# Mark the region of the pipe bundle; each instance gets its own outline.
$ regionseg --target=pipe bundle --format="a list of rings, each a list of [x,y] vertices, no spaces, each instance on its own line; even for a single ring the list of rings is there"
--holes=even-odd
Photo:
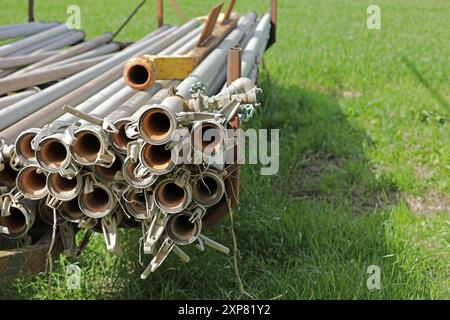
[[[237,25],[202,61],[186,79],[149,81],[150,74],[147,70],[145,55],[176,56],[189,54],[196,45],[204,26],[199,20],[195,19],[179,27],[164,26],[121,51],[114,50],[100,62],[92,52],[107,45],[106,35],[47,56],[40,51],[40,60],[25,59],[28,66],[12,75],[16,81],[7,82],[10,76],[0,79],[0,94],[25,89],[19,93],[0,98],[0,183],[1,197],[0,234],[12,239],[20,239],[56,228],[68,255],[79,255],[93,232],[103,233],[108,250],[114,252],[120,251],[117,228],[132,228],[142,232],[143,252],[153,257],[142,278],[158,268],[171,251],[185,261],[190,260],[181,247],[191,244],[202,250],[207,246],[226,253],[228,249],[202,234],[206,227],[212,227],[238,199],[238,167],[236,163],[238,138],[231,132],[239,127],[240,119],[258,104],[259,89],[255,84],[258,65],[268,42],[270,30],[270,15],[265,15],[259,19],[254,12],[239,18]],[[27,74],[48,74],[43,70],[68,70],[78,65],[86,68],[36,92],[30,93],[32,84]],[[242,77],[227,85],[227,52],[238,44],[242,49]],[[31,24],[28,29],[0,27],[0,37],[10,35],[28,35],[24,40],[61,27],[47,24]],[[11,49],[0,47],[0,66],[14,65],[14,56],[6,56]],[[85,229],[81,245],[75,245],[75,233]],[[75,47],[94,42],[87,51],[76,51]],[[144,83],[153,83],[149,86],[138,86]]]

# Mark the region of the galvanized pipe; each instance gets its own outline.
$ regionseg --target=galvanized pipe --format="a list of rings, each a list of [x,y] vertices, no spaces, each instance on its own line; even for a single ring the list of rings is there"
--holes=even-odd
[[[0,40],[10,39],[18,37],[27,36],[39,33],[59,25],[58,23],[28,23],[23,25],[1,26],[0,29]]]
[[[99,219],[104,217],[111,213],[115,208],[117,203],[116,199],[109,188],[105,185],[100,183],[96,183],[88,193],[84,188],[78,198],[80,210],[87,216],[92,218]]]
[[[55,52],[51,51],[49,52],[44,52],[36,54],[25,55],[0,58],[0,69],[16,68],[24,66],[29,65],[31,64],[49,57],[55,54]]]
[[[46,67],[49,66],[56,66],[86,59],[104,55],[116,52],[120,50],[120,44],[116,43],[108,43],[110,44],[106,44],[99,47],[72,57],[67,59],[62,60],[57,62],[46,65]]]
[[[40,91],[40,89],[36,88],[32,88],[25,91],[23,91],[0,98],[0,109],[4,108],[15,103],[24,99]]]
[[[184,106],[178,97],[167,97],[159,106],[150,108],[139,117],[138,124],[138,129],[141,137],[146,141],[153,144],[164,144],[171,140],[177,126],[177,122],[175,114],[184,111]],[[210,74],[216,70],[215,66],[220,65],[226,60],[228,50],[235,46],[241,39],[244,34],[256,19],[256,13],[250,13],[239,20],[238,25],[224,40],[216,49],[211,52],[193,72],[190,76],[183,81],[177,88],[177,94],[183,97],[190,97],[190,87],[196,83],[210,78]]]
[[[53,26],[49,29],[15,42],[1,46],[0,49],[0,58],[14,53],[24,48],[32,46],[37,43],[47,40],[60,34],[72,30],[68,26],[64,24],[65,25]]]
[[[33,96],[25,99],[9,107],[10,111],[17,107],[22,107],[32,103],[38,103],[39,106],[45,105],[47,101],[54,101],[34,113],[32,112],[25,112],[32,114],[21,120],[15,123],[6,129],[0,132],[0,137],[4,139],[7,143],[12,143],[21,132],[31,127],[40,127],[54,120],[63,114],[62,107],[67,104],[77,105],[100,90],[104,88],[120,77],[122,66],[120,64],[92,80],[88,81],[77,89],[68,94],[63,95],[62,97],[56,100],[53,98],[55,93],[48,88],[45,93],[37,97]],[[159,39],[163,36],[174,31],[165,26],[164,31],[157,31],[154,37],[148,37],[147,41]],[[140,42],[145,46],[146,42]]]
[[[165,212],[170,213],[178,213],[184,211],[191,202],[192,200],[192,190],[190,185],[188,184],[182,187],[176,184],[174,179],[168,178],[158,183],[154,191],[154,195],[155,203],[159,208]]]
[[[198,220],[190,221],[191,215],[184,213],[179,213],[169,217],[167,223],[167,234],[176,244],[181,245],[188,245],[196,241],[200,234],[202,227],[201,221]]]
[[[35,215],[34,211],[23,205],[19,204],[13,204],[8,212],[11,213],[7,216],[0,216],[0,226],[3,226],[7,228],[9,232],[8,234],[1,234],[8,238],[16,239],[21,238],[26,235],[29,230],[33,225],[35,220]]]
[[[61,97],[85,83],[97,77],[102,73],[107,71],[115,67],[119,67],[119,72],[125,60],[136,54],[155,53],[161,50],[169,43],[178,37],[179,34],[183,34],[196,26],[199,23],[195,20],[181,27],[176,31],[167,35],[161,40],[148,47],[148,43],[153,41],[149,40],[137,46],[127,48],[113,57],[101,63],[60,82],[44,90],[39,93],[20,102],[4,109],[0,111],[0,129],[4,129],[13,123],[34,112],[49,103]],[[161,33],[157,37],[161,38]]]
[[[60,66],[44,68],[43,70],[40,69],[26,73],[22,75],[12,75],[3,79],[0,79],[0,95],[5,93],[12,92],[46,83],[67,77],[77,73],[97,64],[108,58],[104,56],[97,57],[71,63]]]
[[[52,64],[63,60],[70,61],[67,59],[77,56],[81,59],[83,59],[95,56],[95,55],[86,56],[82,56],[83,53],[86,53],[94,49],[103,47],[107,43],[112,42],[112,33],[107,33],[88,41],[83,42],[72,47],[64,50],[57,54],[53,56],[38,62],[28,67],[21,70],[21,72],[25,72],[31,70],[36,69],[43,66]],[[113,51],[104,51],[97,54],[100,55],[108,53]],[[117,43],[114,47],[119,50]]]

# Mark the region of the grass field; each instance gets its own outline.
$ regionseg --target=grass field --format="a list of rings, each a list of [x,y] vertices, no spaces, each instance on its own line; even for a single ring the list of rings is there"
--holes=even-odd
[[[280,1],[279,11],[278,43],[267,52],[260,82],[265,94],[263,107],[247,128],[281,128],[280,171],[275,177],[259,176],[259,166],[245,166],[242,175],[242,204],[235,214],[235,228],[239,250],[239,271],[249,297],[266,299],[449,299],[450,255],[450,125],[449,121],[450,79],[450,3],[446,0],[372,0]],[[65,266],[72,261],[60,260],[51,290],[47,288],[47,276],[19,281],[0,287],[0,298],[108,299],[211,299],[250,298],[239,291],[232,265],[232,257],[211,251],[200,253],[189,247],[192,262],[186,265],[172,255],[159,270],[146,281],[138,279],[143,267],[139,265],[137,237],[123,232],[121,238],[129,250],[121,257],[110,256],[104,248],[102,236],[98,236],[78,263],[82,270],[81,290],[66,290]],[[82,27],[89,37],[116,28],[139,1],[36,0],[36,16],[40,19],[64,21],[68,4],[78,4],[82,11]],[[120,40],[136,40],[155,27],[153,1],[149,2],[120,36]],[[26,18],[26,1],[0,1],[0,24],[23,22]],[[216,0],[178,1],[188,16],[203,15]],[[366,8],[374,3],[381,7],[382,30],[368,30]],[[381,289],[369,291],[366,284],[370,264],[381,267]],[[254,0],[239,0],[237,8],[241,13],[254,9],[262,14],[270,1]],[[212,238],[231,246],[230,224],[227,219],[215,231]],[[179,23],[174,11],[168,7],[168,18],[171,23]]]

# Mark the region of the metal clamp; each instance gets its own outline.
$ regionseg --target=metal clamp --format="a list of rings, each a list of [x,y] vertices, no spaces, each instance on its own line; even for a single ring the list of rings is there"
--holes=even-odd
[[[107,249],[110,252],[120,253],[120,248],[117,235],[117,230],[118,220],[116,215],[110,215],[103,217],[101,220],[101,224],[104,237]]]
[[[59,230],[64,249],[64,254],[69,257],[74,256],[76,251],[76,248],[75,233],[70,223],[65,223],[59,226]]]
[[[159,211],[154,215],[145,240],[143,249],[145,254],[152,254],[159,239],[164,231],[167,215],[163,211]]]
[[[157,253],[151,261],[147,268],[144,271],[141,275],[141,279],[146,279],[150,273],[155,271],[164,261],[170,253],[174,247],[174,243],[170,238],[166,238],[159,249]]]

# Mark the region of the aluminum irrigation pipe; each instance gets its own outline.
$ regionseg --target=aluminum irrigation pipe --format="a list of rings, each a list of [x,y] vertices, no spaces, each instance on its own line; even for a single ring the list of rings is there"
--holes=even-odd
[[[49,57],[56,54],[56,52],[52,51],[48,51],[50,52],[46,52],[35,54],[25,55],[0,58],[0,69],[16,68],[32,64],[38,61],[40,61]]]
[[[127,86],[122,76],[120,78],[108,87],[105,88],[104,91],[100,92],[87,100],[80,105],[76,107],[77,110],[85,113],[89,113],[100,104],[106,100],[111,95]],[[138,102],[139,104],[141,99],[150,99],[153,94],[154,89],[150,89],[142,92],[141,93],[131,105],[135,106]],[[76,121],[78,118],[70,114],[66,114],[57,119],[60,121]],[[170,54],[169,48],[172,47],[177,50],[177,46],[172,45],[157,54]],[[95,112],[98,115],[103,115],[109,111],[102,110],[104,106]],[[184,38],[188,36],[184,36],[179,40],[173,43],[179,45],[184,42]],[[123,111],[120,113],[123,114]],[[129,111],[132,113],[133,111]]]
[[[39,22],[29,22],[25,23],[19,24],[3,25],[0,25],[0,31],[10,30],[14,29],[27,28],[34,28],[34,26],[46,25],[45,24],[47,23]]]
[[[242,52],[241,61],[241,73],[242,77],[247,77],[254,81],[256,79],[256,75],[252,73],[252,77],[249,76],[251,72],[255,73],[258,70],[253,70],[261,57],[267,45],[269,39],[271,26],[270,23],[270,15],[266,13],[260,20],[248,39],[244,39],[241,45],[244,49]],[[208,87],[208,95],[216,94],[227,86],[226,83],[226,79],[227,71],[226,64],[224,64],[220,73],[215,77],[215,81],[210,85]]]
[[[6,28],[4,26],[0,27],[0,40],[10,39],[18,37],[27,36],[42,32],[48,29],[55,27],[60,24],[56,23],[28,23],[30,24],[13,26]]]
[[[37,53],[52,50],[60,49],[68,45],[76,44],[84,39],[85,35],[86,34],[82,31],[73,31],[65,34],[61,34],[57,39],[53,39],[53,41],[46,41],[49,43],[46,43],[44,47],[32,52]]]
[[[49,66],[56,66],[82,60],[99,56],[119,51],[120,49],[120,44],[118,43],[108,43],[110,44],[106,44],[94,49],[83,53],[64,60],[59,61],[57,62],[46,65],[46,67]]]
[[[107,136],[102,129],[98,126],[90,124],[82,119],[80,128],[76,130],[74,134],[76,139],[75,142],[71,148],[72,154],[76,162],[82,165],[89,165],[100,162],[96,159],[106,159],[109,140]],[[157,92],[161,89],[161,85],[157,86],[153,86],[146,91],[142,92],[137,92],[133,89],[127,86],[123,87],[122,89],[90,112],[92,114],[102,118],[106,116],[109,120],[114,121],[123,116],[128,116],[133,113],[147,101]],[[199,34],[202,28],[196,28],[194,31],[189,33],[159,53],[160,54],[169,55],[177,50],[187,42],[194,36]],[[115,160],[111,157],[110,161],[104,161],[100,160],[105,165],[109,165]],[[120,104],[120,112],[116,109]],[[99,146],[99,148],[93,148],[92,145]]]
[[[53,56],[38,62],[20,71],[23,72],[54,63],[76,56],[101,46],[112,41],[112,33],[107,33],[88,41],[84,42],[62,51],[59,53]]]
[[[0,111],[0,129],[3,130],[12,124],[37,111],[44,106],[72,91],[103,73],[117,66],[123,67],[126,60],[137,54],[150,54],[158,52],[162,49],[169,43],[177,39],[179,35],[189,31],[193,28],[197,26],[199,22],[197,20],[193,20],[167,35],[160,41],[156,43],[151,39],[132,47],[127,48],[113,57],[101,63],[45,89],[39,93],[22,101]],[[150,42],[154,44],[149,46]],[[161,37],[160,33],[157,37]]]
[[[0,109],[4,108],[17,102],[40,91],[38,88],[35,88],[24,91],[11,95],[0,98]]]
[[[55,101],[35,113],[16,123],[7,129],[1,132],[0,137],[8,144],[14,143],[19,134],[26,132],[31,128],[40,127],[54,120],[63,114],[62,107],[66,104],[70,104],[77,105],[86,100],[84,105],[92,106],[91,110],[100,103],[107,99],[108,95],[112,94],[103,89],[120,77],[122,66],[120,65],[106,72],[100,76],[86,83],[77,89]],[[159,39],[172,32],[176,29],[165,26],[159,30],[153,33],[153,37],[146,36],[146,41]],[[31,149],[31,141],[37,133],[31,133],[23,146],[25,153],[30,157],[34,157],[34,150]],[[67,119],[65,117],[74,117],[68,114],[66,114],[57,120],[66,121],[71,121]],[[101,99],[92,99],[93,94]],[[120,87],[113,88],[113,92],[121,87]],[[101,94],[96,94],[100,90]],[[125,82],[122,80],[124,87]],[[120,78],[118,81],[120,86]],[[17,141],[15,146],[18,146]]]
[[[41,84],[43,84],[60,79],[65,78],[86,69],[103,61],[109,57],[107,55],[98,57],[54,67],[43,68],[21,75],[12,75],[0,80],[0,94],[16,91]]]
[[[34,44],[21,49],[7,56],[12,56],[26,54],[34,54],[53,50],[62,48],[66,45],[75,43],[79,40],[81,33],[84,38],[84,32],[78,31],[69,30],[54,36],[56,37],[49,38]],[[77,35],[73,41],[74,35]],[[70,37],[70,41],[67,40],[68,37]]]
[[[168,97],[158,106],[148,108],[145,112],[140,115],[138,122],[138,130],[141,136],[146,142],[159,145],[166,144],[171,138],[177,126],[177,122],[175,114],[180,112],[185,111],[182,101],[177,97]],[[190,90],[192,85],[200,81],[208,80],[214,72],[217,72],[217,66],[221,65],[226,61],[228,51],[238,43],[246,32],[256,20],[256,13],[253,12],[248,14],[240,19],[236,28],[223,40],[221,44],[208,55],[192,73],[189,77],[184,80],[177,88],[177,94],[185,98],[190,96]]]
[[[9,44],[4,45],[0,47],[0,56],[6,56],[11,54],[22,49],[33,45],[42,41],[53,37],[69,30],[72,30],[68,26],[64,24],[65,25],[54,26],[49,29],[26,38]]]

